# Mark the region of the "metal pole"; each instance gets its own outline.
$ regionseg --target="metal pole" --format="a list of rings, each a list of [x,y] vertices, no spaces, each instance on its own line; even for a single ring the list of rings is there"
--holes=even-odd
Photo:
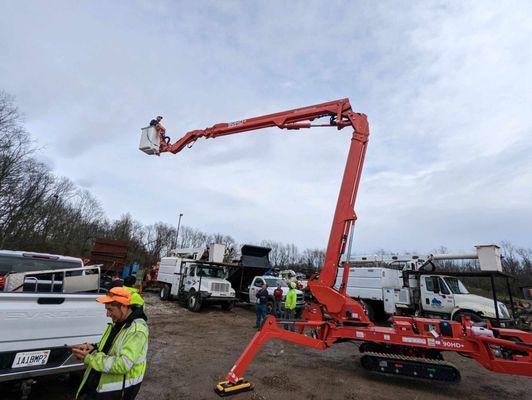
[[[491,283],[493,296],[495,310],[497,325],[497,327],[500,327],[500,320],[498,306],[496,291],[493,272],[490,276]]]
[[[352,221],[351,224],[350,230],[350,234],[347,252],[346,261],[348,263],[349,263],[351,256],[352,246],[354,235],[354,221]]]
[[[507,275],[506,280],[507,288],[510,300],[512,315],[512,319],[515,319],[515,314],[514,303],[510,285],[509,281],[509,277]]]
[[[179,214],[178,225],[176,235],[176,246],[175,244],[176,250],[178,245],[178,240],[180,227],[181,219],[183,215],[182,213]]]

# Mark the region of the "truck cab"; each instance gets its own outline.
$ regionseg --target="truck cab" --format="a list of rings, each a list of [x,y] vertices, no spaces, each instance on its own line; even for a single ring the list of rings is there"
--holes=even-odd
[[[457,277],[440,275],[421,275],[419,284],[420,292],[420,304],[425,314],[433,314],[447,317],[454,320],[460,320],[462,315],[466,315],[470,317],[474,320],[488,319],[493,320],[496,318],[496,313],[494,303],[491,299],[469,293],[468,289]],[[498,313],[503,324],[509,322],[510,318],[510,314],[505,304],[498,301]]]
[[[279,284],[283,292],[283,304],[282,308],[284,308],[284,301],[288,292],[290,288],[285,280],[279,277],[273,276],[265,275],[263,276],[256,276],[253,280],[249,288],[249,297],[250,303],[255,304],[257,301],[256,293],[261,290],[261,289],[264,284],[268,285],[267,290],[268,290],[269,300],[267,307],[267,312],[270,313],[273,307],[273,293]],[[296,310],[302,310],[305,304],[303,292],[296,289],[297,299],[296,306]]]
[[[224,267],[216,263],[205,261],[179,257],[163,257],[160,262],[160,266],[157,279],[160,289],[160,296],[163,301],[172,298],[176,298],[189,309],[196,312],[200,310],[203,305],[207,303],[221,305],[222,309],[226,310],[230,310],[233,306],[236,299],[235,295],[235,291],[231,288],[231,284],[226,279],[226,273]]]

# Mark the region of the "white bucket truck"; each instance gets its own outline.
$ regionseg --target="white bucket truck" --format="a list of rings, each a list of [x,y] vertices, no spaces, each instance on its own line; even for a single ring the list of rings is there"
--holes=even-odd
[[[370,319],[391,315],[417,315],[455,320],[459,321],[463,315],[469,316],[473,321],[494,320],[498,317],[502,326],[510,323],[510,314],[504,303],[497,301],[497,312],[493,300],[470,293],[460,279],[452,274],[434,273],[434,262],[441,260],[479,260],[480,271],[502,271],[499,247],[494,245],[476,246],[476,254],[440,254],[423,257],[414,255],[400,256],[359,256],[349,258],[350,266],[346,292],[349,296],[363,301]],[[342,284],[343,268],[339,268],[335,288],[339,290]]]
[[[161,258],[157,279],[160,289],[160,299],[165,300],[175,297],[190,310],[196,312],[206,303],[220,305],[223,310],[231,310],[236,300],[235,292],[232,288],[230,282],[226,280],[227,274],[226,270],[229,265],[222,262],[225,251],[225,245],[213,244],[208,249],[204,247],[196,248],[178,249],[173,251],[174,256]]]

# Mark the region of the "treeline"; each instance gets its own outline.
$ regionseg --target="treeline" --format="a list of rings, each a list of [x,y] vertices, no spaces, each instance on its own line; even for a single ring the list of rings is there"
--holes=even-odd
[[[517,247],[508,242],[503,242],[499,244],[501,251],[501,261],[503,272],[511,276],[509,280],[510,288],[513,296],[518,296],[522,297],[522,287],[532,287],[532,249],[529,248]],[[478,262],[466,261],[461,262],[457,261],[444,261],[437,264],[439,271],[454,271],[463,272],[476,271],[479,269]],[[491,282],[489,278],[465,277],[461,278],[467,287],[481,290],[472,290],[482,295],[491,295]],[[496,278],[494,283],[498,296],[508,297],[508,287],[505,279]],[[434,253],[448,253],[447,249],[441,248]]]
[[[323,264],[325,257],[325,250],[321,249],[306,249],[301,251],[293,244],[286,244],[279,242],[268,240],[264,240],[259,244],[265,247],[271,248],[270,257],[270,261],[273,266],[284,269],[292,269],[298,272],[302,272],[309,276],[320,269]]]
[[[130,242],[129,261],[137,261],[144,265],[152,265],[176,246],[178,240],[180,246],[193,247],[215,242],[228,244],[229,256],[236,251],[235,240],[228,236],[219,234],[212,235],[187,227],[182,227],[179,239],[175,227],[164,223],[144,225],[127,214],[114,221],[108,220],[100,204],[88,191],[81,188],[68,179],[55,176],[48,166],[38,161],[35,157],[37,151],[22,123],[22,118],[11,96],[0,90],[0,249],[7,249],[54,253],[82,257],[89,257],[95,238],[104,238],[125,240]]]

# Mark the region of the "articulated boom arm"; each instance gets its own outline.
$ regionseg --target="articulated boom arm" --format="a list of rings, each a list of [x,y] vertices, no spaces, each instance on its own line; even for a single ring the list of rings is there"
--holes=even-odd
[[[201,130],[195,130],[187,132],[183,137],[173,144],[168,144],[161,140],[161,145],[160,152],[170,152],[175,154],[188,145],[190,145],[200,138],[214,138],[227,135],[273,127],[277,127],[281,129],[294,129],[309,128],[313,126],[334,126],[340,129],[350,125],[354,125],[357,115],[352,111],[348,98],[339,100],[281,112],[227,123],[218,123],[209,128]],[[325,116],[331,116],[330,124],[312,125],[310,122]]]
[[[349,126],[353,128],[353,135],[339,195],[326,254],[324,266],[318,279],[310,283],[311,290],[320,303],[326,307],[329,313],[341,317],[345,316],[346,311],[359,316],[363,321],[367,322],[363,309],[359,303],[353,301],[332,288],[336,278],[339,261],[341,256],[344,252],[347,239],[356,218],[354,207],[364,161],[369,132],[367,117],[363,114],[355,113],[352,109],[348,99],[333,101],[228,123],[220,123],[203,130],[194,130],[187,133],[174,144],[169,144],[161,139],[160,146],[160,152],[170,152],[175,154],[193,143],[199,138],[214,138],[222,136],[273,127],[289,130],[316,127],[335,127],[339,130]],[[310,124],[315,120],[324,117],[330,117],[329,124]]]

